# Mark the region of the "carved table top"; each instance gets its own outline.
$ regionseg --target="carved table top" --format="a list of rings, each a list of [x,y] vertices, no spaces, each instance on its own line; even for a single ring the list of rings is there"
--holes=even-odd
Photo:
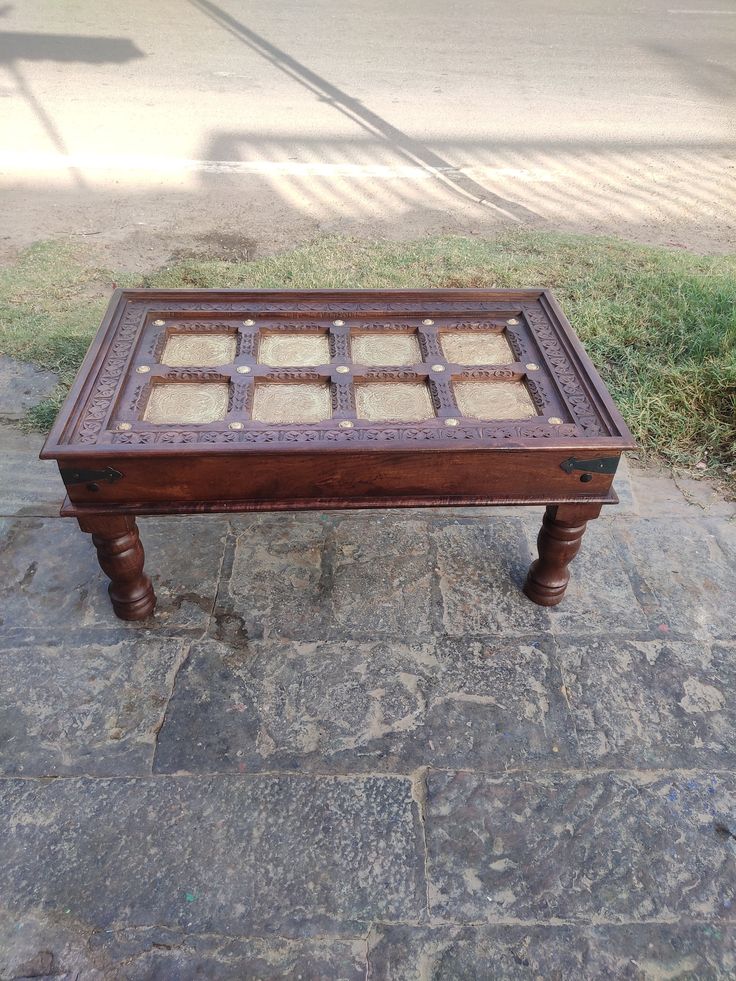
[[[558,447],[627,449],[634,445],[627,428],[564,315],[549,292],[535,290],[313,291],[117,290],[42,456],[58,459],[129,453],[210,452],[359,448]]]

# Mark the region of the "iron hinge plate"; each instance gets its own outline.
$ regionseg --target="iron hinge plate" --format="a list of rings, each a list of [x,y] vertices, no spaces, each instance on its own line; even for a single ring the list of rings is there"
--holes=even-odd
[[[598,473],[611,474],[615,474],[620,457],[606,457],[589,460],[579,460],[572,457],[563,461],[560,465],[561,469],[570,475],[574,470]]]
[[[103,469],[90,469],[70,468],[60,467],[60,472],[62,479],[66,486],[84,483],[98,483],[102,482],[113,483],[123,477],[123,474],[111,467],[107,467]]]

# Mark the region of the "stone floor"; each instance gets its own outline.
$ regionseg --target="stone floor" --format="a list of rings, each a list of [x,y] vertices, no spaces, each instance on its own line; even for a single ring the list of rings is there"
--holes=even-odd
[[[693,483],[682,494],[670,480],[643,470],[618,482],[623,504],[590,526],[565,603],[553,612],[531,605],[519,591],[539,524],[539,510],[452,510],[144,519],[139,526],[160,601],[156,616],[138,625],[114,619],[89,538],[56,516],[61,486],[52,465],[36,463],[37,443],[6,424],[2,429],[2,642],[0,648],[0,976],[90,979],[428,979],[727,978],[736,976],[733,924],[736,908],[736,642],[736,526],[733,508]]]

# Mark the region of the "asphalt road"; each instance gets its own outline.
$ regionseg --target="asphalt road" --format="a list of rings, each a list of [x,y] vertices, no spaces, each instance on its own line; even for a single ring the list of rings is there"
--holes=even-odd
[[[124,4],[25,0],[0,7],[0,171],[1,243],[6,252],[37,238],[68,235],[86,240],[120,263],[143,266],[179,247],[269,251],[328,232],[399,237],[446,231],[484,234],[500,223],[605,233],[713,251],[731,250],[736,236],[736,113],[736,4],[731,0],[531,0],[514,4],[497,0],[411,0],[402,4],[385,0],[281,0],[129,0]]]

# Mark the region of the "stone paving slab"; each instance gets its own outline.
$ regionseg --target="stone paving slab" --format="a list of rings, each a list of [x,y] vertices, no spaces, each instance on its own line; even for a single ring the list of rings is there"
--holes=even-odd
[[[672,638],[591,638],[586,636],[561,642],[560,656],[566,693],[585,763],[592,766],[633,768],[698,767],[733,768],[736,764],[736,644],[710,643],[697,638],[679,640]]]
[[[539,768],[578,758],[575,732],[562,695],[562,679],[549,637],[464,642],[453,638],[426,644],[335,642],[319,643],[251,642],[237,650],[218,642],[195,643],[180,675],[158,743],[154,768],[161,772],[228,770],[376,771],[409,772],[426,765],[475,767],[498,772],[510,767]]]
[[[3,858],[0,868],[0,894],[18,915],[43,908],[47,915],[70,916],[90,929],[143,926],[180,927],[194,933],[300,936],[358,932],[356,921],[417,919],[426,905],[418,811],[409,779],[383,777],[318,779],[282,776],[124,779],[59,779],[48,782],[6,779],[0,782]]]
[[[329,514],[271,514],[234,518],[233,525],[237,536],[227,599],[221,598],[222,612],[239,617],[249,637],[297,637],[303,640],[392,636],[411,637],[429,636],[433,632],[432,562],[426,522],[387,512],[377,512],[372,522],[352,515]]]
[[[262,979],[290,981],[294,979],[329,979],[333,981],[365,981],[366,944],[364,939],[324,939],[306,940],[200,937],[159,930],[123,934],[124,939],[105,949],[105,956],[123,960],[126,981],[166,981],[195,978],[263,981]]]
[[[150,774],[157,732],[161,725],[177,671],[189,649],[183,639],[151,638],[143,645],[130,636],[117,642],[93,641],[77,633],[53,642],[38,643],[33,640],[0,650],[0,775],[53,776],[64,774]]]
[[[384,512],[368,524],[349,516],[338,520],[335,527],[332,563],[331,601],[336,631],[349,636],[424,636],[432,633],[437,618],[432,596],[433,563],[426,520],[396,520],[391,514]]]
[[[570,566],[570,581],[563,602],[550,610],[551,630],[558,635],[573,633],[595,635],[601,634],[635,632],[647,629],[648,620],[637,599],[628,569],[617,546],[613,531],[622,523],[605,518],[605,510],[601,517],[588,523],[580,551]],[[535,547],[537,528],[526,522],[531,548]]]
[[[733,497],[729,500],[723,495],[723,487],[715,484],[707,478],[680,474],[675,479],[671,471],[664,465],[658,467],[652,460],[645,466],[631,458],[629,468],[638,514],[643,517],[667,517],[683,519],[687,522],[697,522],[711,518],[730,519],[731,523],[736,519],[736,501]]]
[[[633,484],[631,467],[628,459],[625,454],[620,459],[613,482],[613,489],[619,499],[618,505],[606,506],[603,511],[603,515],[607,517],[622,517],[639,514],[639,499]]]
[[[123,962],[125,981],[167,981],[197,978],[247,981],[295,981],[299,979],[315,981],[366,981],[366,943],[363,938],[298,940],[283,939],[198,937],[172,931],[124,931],[115,942],[103,948],[105,956],[112,959],[113,964]]]
[[[297,979],[348,981],[369,978],[375,981],[525,981],[537,978],[582,981],[665,979],[712,981],[732,977],[736,971],[736,954],[722,923],[693,922],[629,924],[591,927],[555,926],[384,926],[372,928],[368,937],[300,939],[275,938],[242,938],[195,934],[160,927],[86,933],[69,917],[55,922],[41,914],[4,918],[0,911],[0,978],[42,976],[60,981],[183,981],[197,977],[215,981],[293,981]]]
[[[235,516],[232,520],[235,542],[228,585],[222,590],[219,599],[218,614],[237,618],[241,624],[242,634],[248,637],[297,635],[304,640],[321,637],[323,620],[322,599],[323,555],[331,529],[329,519],[315,514],[277,514]]]
[[[736,803],[736,777],[729,773],[671,776],[618,772],[491,777],[471,772],[430,772],[427,778],[426,823],[430,908],[433,915],[459,920],[520,920],[625,921],[687,917],[732,920],[736,914],[736,866],[731,836],[718,830],[719,814],[733,814]]]
[[[0,614],[6,636],[29,631],[58,640],[65,631],[86,627],[103,628],[120,637],[148,630],[202,631],[207,624],[217,591],[228,521],[221,515],[180,518],[144,518],[138,522],[149,568],[155,580],[158,602],[154,618],[137,623],[120,621],[112,613],[107,592],[107,580],[100,570],[91,537],[81,532],[76,521],[38,518],[0,519],[0,548],[5,564],[5,574],[0,585]]]
[[[277,638],[322,639],[381,637],[423,638],[442,631],[454,636],[516,634],[553,629],[559,632],[579,630],[582,625],[595,632],[626,629],[639,631],[648,625],[606,521],[591,522],[590,541],[573,568],[569,602],[561,612],[551,612],[530,602],[520,590],[533,555],[539,516],[442,517],[421,519],[384,511],[372,519],[331,515],[269,515],[234,519],[237,539],[227,599],[220,597],[220,615],[241,621],[243,636]],[[628,611],[622,624],[621,607]]]
[[[725,521],[676,521],[652,518],[614,524],[614,534],[632,578],[635,592],[652,628],[717,637],[727,640],[733,639],[736,614],[736,550],[726,544],[733,541],[733,526]]]
[[[736,950],[732,944],[724,943],[726,928],[721,924],[685,922],[669,924],[635,924],[586,927],[532,925],[528,926],[445,927],[422,929],[401,926],[379,929],[370,938],[369,977],[375,981],[521,981],[541,979],[545,981],[661,981],[672,978],[686,981],[716,981],[736,975]]]
[[[550,616],[547,610],[530,602],[520,591],[532,557],[522,518],[501,517],[486,521],[459,518],[453,521],[433,523],[431,532],[436,546],[438,578],[443,604],[443,630],[451,636],[473,635],[526,634],[550,629]]]
[[[736,569],[736,514],[728,518],[712,516],[706,518],[705,525],[709,532],[715,539],[720,549],[724,555],[729,568]],[[736,502],[733,506],[736,510]]]
[[[298,978],[337,981],[361,981],[365,978],[367,943],[364,937],[336,937],[308,939],[233,937],[157,927],[113,930],[92,930],[68,914],[50,915],[40,910],[18,915],[0,909],[0,978],[44,977],[56,981],[186,981],[196,978],[218,981],[252,980],[291,981]]]
[[[56,465],[37,459],[44,440],[40,434],[23,432],[19,426],[5,423],[0,418],[0,458],[2,462],[0,469],[0,517],[13,516],[46,516],[57,517],[65,495],[65,490]]]

